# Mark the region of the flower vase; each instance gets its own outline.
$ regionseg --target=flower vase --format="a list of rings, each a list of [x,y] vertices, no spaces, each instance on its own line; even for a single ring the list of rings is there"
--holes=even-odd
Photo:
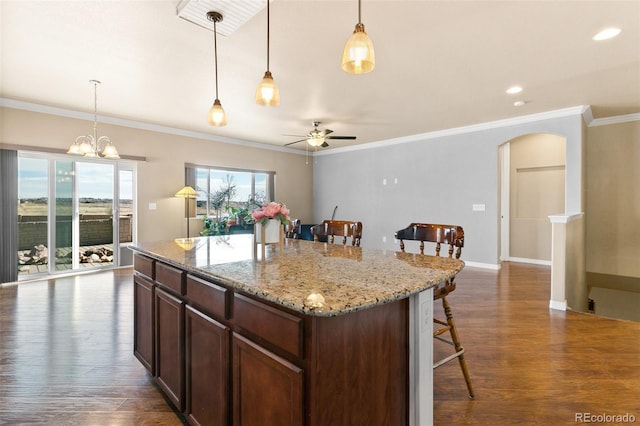
[[[256,222],[255,227],[255,239],[256,243],[267,244],[280,243],[281,241],[282,224],[279,220],[275,219],[269,219],[263,227],[262,222]]]
[[[282,223],[276,219],[269,219],[264,226],[260,221],[256,223],[254,229],[255,234],[254,241],[254,258],[258,259],[258,252],[257,248],[259,244],[261,247],[260,251],[261,255],[261,259],[265,260],[265,247],[269,244],[278,244],[282,250],[282,248],[284,241],[284,231]]]

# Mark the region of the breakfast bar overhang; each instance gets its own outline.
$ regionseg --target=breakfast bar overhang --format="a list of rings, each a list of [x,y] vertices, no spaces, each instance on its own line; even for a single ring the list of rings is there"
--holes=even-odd
[[[148,370],[175,408],[190,424],[379,425],[429,425],[433,423],[432,346],[433,308],[432,288],[458,273],[465,266],[461,260],[447,258],[288,239],[284,243],[267,246],[264,257],[254,248],[254,235],[231,235],[134,244],[130,247],[134,252],[134,354]]]

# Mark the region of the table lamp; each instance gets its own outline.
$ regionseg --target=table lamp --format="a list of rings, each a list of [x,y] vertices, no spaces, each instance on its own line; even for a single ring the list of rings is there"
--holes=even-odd
[[[189,186],[185,186],[175,194],[175,197],[185,198],[186,204],[187,229],[187,238],[190,238],[189,226],[190,216],[190,199],[194,199],[197,198],[197,192],[193,188]]]

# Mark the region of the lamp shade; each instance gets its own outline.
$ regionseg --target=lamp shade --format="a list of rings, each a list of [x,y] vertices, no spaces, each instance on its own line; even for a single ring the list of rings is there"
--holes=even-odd
[[[193,188],[189,186],[185,186],[175,194],[175,197],[188,198],[197,198],[197,193]]]
[[[102,153],[105,158],[116,159],[120,158],[116,148],[110,141],[104,148]]]
[[[256,103],[265,106],[275,106],[279,105],[279,91],[270,71],[266,71],[265,74],[256,91]]]
[[[209,124],[216,126],[225,126],[227,123],[227,119],[226,114],[219,100],[215,99],[214,103],[210,109],[208,115],[208,120]]]
[[[375,66],[375,55],[372,42],[365,31],[364,24],[358,23],[355,27],[354,31],[347,41],[344,47],[341,66],[344,71],[353,74],[360,74],[367,73],[373,70]]]

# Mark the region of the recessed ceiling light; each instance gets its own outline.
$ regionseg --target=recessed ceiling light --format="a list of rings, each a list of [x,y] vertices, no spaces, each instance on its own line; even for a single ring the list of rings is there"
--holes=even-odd
[[[518,100],[520,101],[516,101],[512,104],[516,107],[524,106],[526,103],[526,101]]]
[[[621,30],[622,29],[616,28],[607,28],[594,35],[592,39],[595,41],[600,41],[610,39],[620,34]]]
[[[506,93],[511,94],[516,94],[522,92],[522,87],[518,86],[513,86],[506,90]]]

